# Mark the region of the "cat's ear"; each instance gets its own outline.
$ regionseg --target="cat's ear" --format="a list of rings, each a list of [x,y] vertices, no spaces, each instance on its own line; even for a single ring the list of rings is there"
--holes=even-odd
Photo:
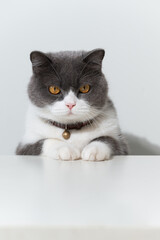
[[[91,51],[90,51],[84,56],[83,61],[87,63],[94,63],[100,65],[102,64],[102,61],[104,57],[105,53],[104,49],[95,49]]]
[[[51,68],[51,60],[43,53],[39,51],[33,51],[32,53],[31,51],[30,58],[30,59],[32,63],[32,68],[34,73],[38,73],[37,74],[45,71],[49,68]]]

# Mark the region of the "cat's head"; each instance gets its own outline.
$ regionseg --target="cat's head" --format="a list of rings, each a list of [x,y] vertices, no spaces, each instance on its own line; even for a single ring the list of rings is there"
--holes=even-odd
[[[102,61],[105,53],[103,49],[97,49],[88,52],[82,51],[67,51],[55,53],[47,53],[45,54],[41,52],[35,51],[31,53],[30,57],[32,64],[33,73],[28,88],[29,97],[31,101],[35,106],[40,115],[54,121],[62,122],[63,123],[80,122],[92,119],[100,114],[104,107],[107,99],[107,93],[108,89],[107,82],[102,72]]]

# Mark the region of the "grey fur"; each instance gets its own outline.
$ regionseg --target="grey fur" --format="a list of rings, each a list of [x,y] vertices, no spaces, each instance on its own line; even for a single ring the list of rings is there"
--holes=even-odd
[[[107,95],[105,94],[108,90],[107,82],[101,70],[101,65],[104,55],[104,49],[97,49],[89,52],[79,51],[69,51],[54,53],[49,53],[45,54],[41,52],[36,51],[31,53],[30,58],[32,63],[33,73],[28,88],[28,93],[29,97],[33,104],[39,107],[43,107],[56,101],[62,100],[67,93],[71,89],[79,99],[83,99],[87,101],[91,105],[98,108],[103,107],[106,101]],[[49,92],[48,89],[50,85],[54,85],[59,86],[61,90],[60,94],[54,95]],[[80,93],[79,89],[81,85],[86,83],[91,86],[91,90],[86,94]]]
[[[127,155],[128,153],[128,148],[126,143],[122,135],[119,135],[119,140],[117,140],[113,138],[108,136],[104,136],[97,138],[94,139],[90,142],[97,141],[102,141],[104,143],[109,144],[112,150],[114,156],[115,155]]]
[[[40,155],[41,153],[44,140],[41,140],[33,144],[27,144],[23,146],[20,143],[18,146],[16,150],[16,155]]]

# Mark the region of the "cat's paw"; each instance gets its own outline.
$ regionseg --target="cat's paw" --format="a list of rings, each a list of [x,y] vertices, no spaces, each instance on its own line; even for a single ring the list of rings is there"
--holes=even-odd
[[[64,147],[60,147],[58,150],[58,155],[59,159],[64,160],[75,160],[80,159],[81,156],[80,151],[79,149],[69,146],[62,146]]]
[[[106,144],[102,142],[98,141],[94,141],[92,142],[85,147],[82,152],[81,157],[84,160],[97,161],[101,161],[110,159],[111,157],[112,151],[109,145]]]
[[[40,155],[50,157],[54,159],[69,160],[75,160],[80,158],[81,157],[80,150],[61,141],[52,139],[46,139],[43,145],[42,154]]]

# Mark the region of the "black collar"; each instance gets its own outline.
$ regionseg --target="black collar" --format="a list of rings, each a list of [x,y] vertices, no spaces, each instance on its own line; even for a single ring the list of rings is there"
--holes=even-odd
[[[78,130],[85,126],[92,124],[93,120],[89,120],[87,121],[74,123],[68,124],[59,123],[55,121],[44,119],[43,119],[45,122],[51,125],[64,129],[68,130],[72,130],[74,129]]]

